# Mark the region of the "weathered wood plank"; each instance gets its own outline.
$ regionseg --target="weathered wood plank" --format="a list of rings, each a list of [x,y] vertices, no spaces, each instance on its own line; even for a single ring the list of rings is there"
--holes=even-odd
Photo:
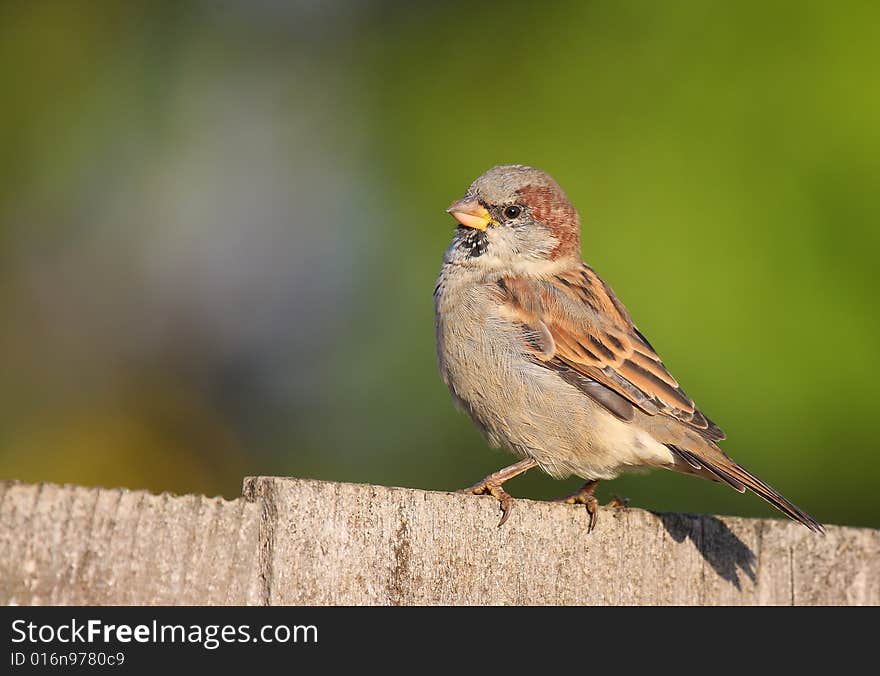
[[[6,604],[246,604],[259,602],[258,569],[259,506],[242,500],[228,501],[197,496],[153,495],[143,491],[109,490],[45,484],[34,485],[0,482],[0,601]]]

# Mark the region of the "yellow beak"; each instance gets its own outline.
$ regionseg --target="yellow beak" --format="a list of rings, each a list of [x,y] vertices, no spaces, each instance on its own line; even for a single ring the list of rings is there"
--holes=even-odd
[[[476,199],[463,199],[453,203],[447,210],[461,225],[470,228],[484,231],[491,225],[495,224],[494,220],[486,209]]]

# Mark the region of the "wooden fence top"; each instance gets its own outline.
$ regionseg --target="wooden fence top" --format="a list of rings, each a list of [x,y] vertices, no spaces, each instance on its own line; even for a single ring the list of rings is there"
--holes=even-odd
[[[880,604],[880,530],[831,526],[823,537],[789,521],[654,513],[638,509],[603,509],[595,532],[587,535],[584,508],[520,499],[507,524],[498,529],[498,503],[491,498],[419,490],[274,477],[254,477],[244,481],[244,497],[235,500],[68,486],[0,482],[0,604],[39,604],[627,604]]]

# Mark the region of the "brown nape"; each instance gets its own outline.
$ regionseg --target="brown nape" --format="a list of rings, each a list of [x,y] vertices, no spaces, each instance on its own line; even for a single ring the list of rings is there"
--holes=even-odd
[[[525,204],[529,207],[534,218],[550,229],[559,242],[550,254],[550,258],[555,260],[564,256],[579,255],[579,248],[580,224],[577,212],[559,188],[551,186],[535,185],[528,185],[517,191]]]

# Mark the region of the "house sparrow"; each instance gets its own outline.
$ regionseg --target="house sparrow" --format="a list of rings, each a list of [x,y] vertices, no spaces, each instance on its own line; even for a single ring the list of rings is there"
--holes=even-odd
[[[819,533],[825,531],[818,522],[726,455],[716,444],[726,436],[684,392],[608,285],[579,256],[580,217],[558,184],[546,172],[523,165],[506,165],[487,170],[447,211],[460,223],[445,256],[434,293],[436,342],[440,372],[451,393],[493,446],[504,447],[522,460],[488,476],[465,492],[491,495],[500,501],[503,514],[499,526],[507,520],[514,500],[501,488],[504,482],[536,466],[554,478],[581,477],[588,482],[566,502],[584,504],[590,516],[588,531],[594,528],[599,507],[593,492],[599,480],[611,479],[624,471],[660,467],[724,483],[743,493],[747,487],[790,517]]]

